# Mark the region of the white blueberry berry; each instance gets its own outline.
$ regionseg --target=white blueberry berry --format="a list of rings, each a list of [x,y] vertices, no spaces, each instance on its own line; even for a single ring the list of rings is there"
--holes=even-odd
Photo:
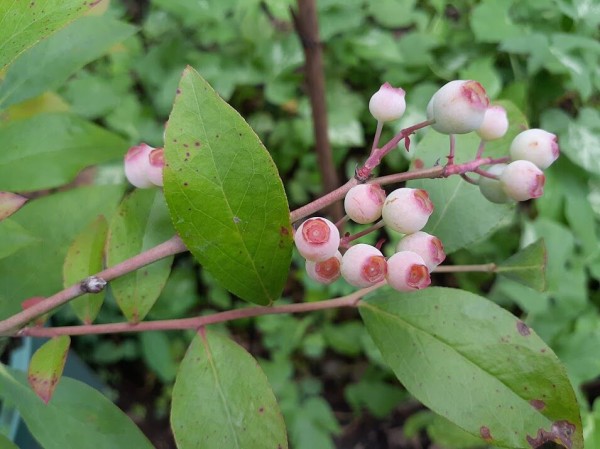
[[[556,135],[541,129],[534,128],[519,133],[513,140],[510,147],[510,155],[513,160],[527,160],[534,163],[539,169],[544,169],[550,166],[559,156],[560,151]]]
[[[423,260],[425,264],[430,271],[443,262],[446,256],[443,245],[439,238],[422,231],[418,231],[418,232],[404,236],[399,242],[396,248],[396,252],[406,251],[410,251],[419,255]]]
[[[390,228],[405,234],[410,234],[421,230],[426,224],[431,214],[433,213],[434,207],[426,191],[421,189],[405,188],[399,188],[390,193],[385,200],[382,212],[382,217],[386,225]]]
[[[527,160],[517,160],[509,164],[504,170],[500,176],[500,182],[505,193],[511,198],[517,201],[525,201],[529,199],[540,197],[543,193],[543,189],[545,181],[545,177],[542,171],[533,163]]]
[[[363,224],[372,223],[380,218],[384,202],[386,198],[385,192],[378,184],[360,184],[351,188],[347,193],[344,200],[344,206],[346,214],[356,223]]]
[[[369,102],[369,109],[374,118],[381,122],[386,122],[398,119],[404,114],[406,108],[405,95],[405,91],[401,88],[394,88],[386,81],[375,94],[373,94]]]
[[[317,262],[326,260],[335,255],[340,243],[340,236],[339,231],[335,225],[328,219],[320,217],[311,218],[303,222],[296,231],[294,235],[294,240],[297,248],[300,253],[305,259]]]
[[[342,259],[341,273],[343,278],[351,285],[361,288],[373,285],[384,280],[387,272],[387,263],[380,250],[371,245],[363,244],[356,244],[347,250]]]
[[[139,188],[148,188],[154,186],[148,175],[148,170],[150,166],[149,155],[154,148],[144,143],[138,145],[130,148],[124,158],[124,168],[126,177],[131,184]]]
[[[154,185],[159,186],[163,186],[163,169],[165,164],[164,153],[164,148],[158,148],[151,151],[149,155],[149,164],[147,174],[148,178]]]
[[[500,204],[509,202],[511,199],[505,192],[503,187],[499,180],[483,176],[480,176],[478,183],[479,189],[483,196],[491,202]],[[508,164],[495,164],[485,170],[492,175],[501,176]]]
[[[341,274],[342,255],[338,250],[335,255],[321,262],[316,262],[307,260],[305,266],[308,276],[319,283],[326,284],[330,284],[339,278]]]
[[[423,258],[418,254],[412,251],[401,251],[396,253],[388,259],[388,269],[386,278],[389,286],[399,291],[406,292],[426,288],[431,283],[429,270]]]
[[[469,80],[455,80],[446,84],[435,93],[432,99],[432,103],[431,109],[434,122],[432,126],[436,131],[446,134],[462,134],[471,132],[477,130],[481,125],[483,121],[485,113],[489,105],[489,100],[485,90],[481,84],[475,81]]]
[[[490,105],[487,109],[484,115],[483,121],[479,128],[476,131],[482,140],[489,141],[498,139],[504,136],[508,129],[509,124],[506,109],[499,105]]]

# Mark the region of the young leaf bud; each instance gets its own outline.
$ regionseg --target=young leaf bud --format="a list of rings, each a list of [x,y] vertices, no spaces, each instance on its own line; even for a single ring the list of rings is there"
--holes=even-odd
[[[294,235],[294,240],[297,248],[301,255],[306,259],[314,262],[318,262],[326,260],[335,255],[340,243],[340,236],[339,231],[333,223],[325,218],[319,217],[309,219],[303,222],[296,231]]]
[[[543,189],[545,181],[545,177],[542,171],[532,162],[525,160],[518,160],[509,164],[504,170],[500,176],[500,182],[506,194],[511,198],[517,201],[525,201],[529,199],[540,197],[543,193]]]
[[[401,251],[396,253],[388,259],[388,270],[386,278],[389,285],[396,290],[404,292],[422,289],[430,285],[431,281],[429,271],[422,257],[416,253],[411,251]]]
[[[462,134],[471,132],[477,130],[481,125],[483,121],[485,113],[489,105],[489,100],[484,88],[480,83],[470,80],[456,80],[448,83],[438,90],[433,96],[432,111],[433,118],[435,122],[432,126],[436,131],[446,134]]]
[[[510,147],[511,158],[515,160],[527,160],[533,163],[542,170],[550,166],[559,156],[559,147],[556,135],[541,129],[529,129],[518,134],[513,140]]]
[[[320,262],[315,262],[307,260],[305,265],[308,276],[319,283],[326,284],[330,284],[339,278],[341,274],[342,255],[338,250],[333,257]]]
[[[381,252],[373,246],[365,244],[356,244],[347,250],[342,259],[341,273],[343,278],[350,284],[356,287],[363,288],[373,285],[384,280],[387,272],[387,263]]]
[[[499,180],[494,179],[484,176],[480,176],[478,183],[479,189],[483,196],[491,202],[499,204],[508,203],[511,199],[505,192]],[[501,176],[508,164],[497,164],[489,167],[486,171],[494,175]]]
[[[158,148],[151,151],[149,157],[149,165],[147,173],[148,179],[155,185],[161,187],[163,186],[163,170],[165,162],[164,157],[164,148]]]
[[[148,177],[148,170],[150,166],[149,155],[154,148],[144,143],[138,145],[130,148],[124,158],[124,163],[125,175],[130,183],[139,188],[148,188],[153,186],[153,184]]]
[[[423,231],[419,231],[415,233],[407,235],[400,240],[396,249],[397,252],[406,251],[410,251],[419,255],[423,260],[429,271],[433,270],[437,266],[445,260],[446,254],[445,254],[442,242],[438,238]]]
[[[509,125],[506,110],[501,106],[497,105],[493,105],[488,107],[484,115],[483,122],[476,132],[480,136],[482,140],[489,141],[498,139],[502,137],[506,134]]]
[[[344,202],[345,213],[355,222],[361,224],[365,224],[372,223],[381,217],[381,213],[386,196],[385,192],[379,185],[373,184],[360,184],[351,188],[346,195]]]
[[[410,234],[421,230],[426,224],[430,215],[433,213],[434,207],[426,191],[421,189],[401,188],[390,193],[385,200],[382,212],[382,217],[386,225],[396,231],[406,234]]]
[[[380,88],[371,98],[369,102],[369,109],[374,118],[381,122],[393,121],[400,118],[404,113],[406,108],[405,95],[405,91],[401,88],[395,88],[386,82]]]

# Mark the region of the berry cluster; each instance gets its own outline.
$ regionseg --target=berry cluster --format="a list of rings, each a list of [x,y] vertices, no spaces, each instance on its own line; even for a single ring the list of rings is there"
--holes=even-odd
[[[125,174],[129,182],[136,187],[141,188],[149,188],[155,186],[163,187],[163,182],[162,173],[165,162],[164,157],[164,148],[154,148],[144,143],[131,147],[126,154],[124,160],[124,164]]]

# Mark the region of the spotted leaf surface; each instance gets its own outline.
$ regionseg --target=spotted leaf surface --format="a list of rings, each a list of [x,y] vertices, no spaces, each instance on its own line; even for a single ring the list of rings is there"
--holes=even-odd
[[[45,343],[33,354],[28,371],[28,379],[29,383],[35,392],[45,403],[49,402],[60,379],[61,378],[70,344],[70,336],[59,336],[51,339]]]

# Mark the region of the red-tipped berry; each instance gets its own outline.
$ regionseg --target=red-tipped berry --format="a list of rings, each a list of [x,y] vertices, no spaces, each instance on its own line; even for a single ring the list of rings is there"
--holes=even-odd
[[[341,273],[343,278],[351,285],[362,288],[373,285],[384,280],[387,272],[387,263],[381,252],[373,246],[365,244],[356,244],[347,250],[342,259]]]
[[[404,113],[406,108],[405,95],[405,91],[401,88],[395,88],[386,82],[380,88],[371,98],[369,102],[369,109],[374,118],[381,122],[393,121],[400,118]]]
[[[510,147],[511,158],[515,160],[527,160],[533,163],[540,169],[544,169],[550,166],[559,156],[559,147],[556,135],[541,129],[529,129],[518,134],[513,140]]]
[[[404,292],[426,288],[431,283],[429,271],[423,258],[418,254],[412,251],[401,251],[396,253],[388,259],[388,270],[386,278],[389,285],[396,290]]]
[[[485,113],[489,105],[489,100],[484,88],[480,83],[470,80],[456,80],[448,83],[438,90],[432,98],[433,102],[431,107],[433,118],[436,122],[431,126],[440,133],[449,134],[462,134],[471,132],[477,130],[481,125],[483,121]]]
[[[326,260],[319,262],[315,262],[307,260],[305,265],[308,276],[319,283],[326,284],[330,284],[338,279],[341,274],[342,255],[338,250],[335,255]]]
[[[148,176],[148,172],[150,165],[149,155],[154,149],[154,148],[144,143],[138,145],[130,148],[124,158],[124,164],[125,174],[129,182],[136,187],[141,188],[148,188],[153,186],[153,185]]]
[[[545,177],[542,171],[532,162],[525,160],[518,160],[509,164],[504,170],[500,176],[500,182],[505,193],[511,198],[517,201],[525,201],[529,199],[540,197],[543,193],[543,189],[545,181]]]
[[[511,199],[505,192],[502,185],[499,180],[483,176],[479,178],[478,184],[480,191],[485,198],[494,203],[500,204],[509,202]],[[486,171],[492,175],[501,176],[508,164],[497,164],[488,168]]]
[[[377,220],[381,217],[381,213],[386,196],[385,192],[379,185],[373,184],[360,184],[351,188],[346,195],[344,202],[345,213],[355,222],[361,224],[371,223]]]
[[[446,256],[443,245],[439,238],[422,231],[407,235],[400,240],[396,249],[397,252],[406,251],[411,251],[419,255],[423,260],[430,271],[440,264],[445,260]]]
[[[297,248],[300,253],[305,259],[317,262],[324,261],[335,255],[340,243],[340,236],[339,231],[335,225],[330,221],[321,217],[309,219],[303,222],[296,231],[294,235],[294,240]]]
[[[476,132],[480,136],[482,140],[489,141],[498,139],[502,137],[506,134],[509,125],[506,110],[501,106],[497,105],[493,105],[488,107],[484,115],[483,122]]]
[[[382,212],[382,217],[386,225],[392,229],[405,234],[410,234],[421,230],[426,224],[430,215],[433,213],[434,207],[426,191],[421,189],[401,188],[390,193],[385,200]]]
[[[163,186],[163,169],[165,164],[164,153],[164,148],[158,148],[151,151],[149,157],[149,165],[147,173],[148,178],[154,185],[159,186]]]

